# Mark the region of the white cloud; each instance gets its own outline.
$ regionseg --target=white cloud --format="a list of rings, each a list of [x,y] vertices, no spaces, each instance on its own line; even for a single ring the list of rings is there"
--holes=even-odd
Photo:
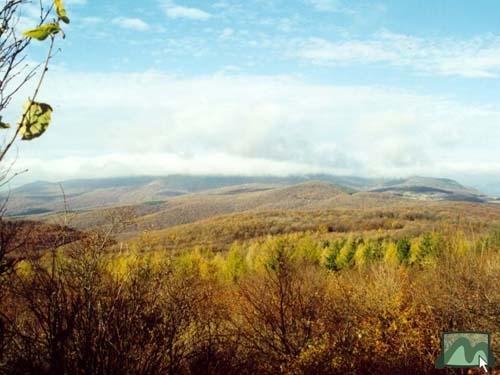
[[[316,10],[320,11],[337,12],[341,10],[341,1],[339,0],[307,0],[307,2],[313,6]]]
[[[167,17],[176,19],[177,18],[185,18],[193,20],[199,20],[203,21],[211,18],[211,14],[200,9],[192,7],[188,7],[177,5],[174,1],[166,0],[161,2],[161,5]]]
[[[78,20],[85,24],[92,25],[96,25],[104,22],[104,19],[99,17],[83,17]]]
[[[220,35],[220,37],[224,39],[224,38],[228,38],[234,35],[235,32],[234,29],[230,28],[224,28]]]
[[[220,75],[187,79],[181,79],[154,72],[137,74],[92,74],[60,72],[49,77],[40,98],[54,105],[54,122],[46,135],[35,142],[21,144],[19,167],[30,167],[32,178],[54,179],[111,175],[178,173],[277,174],[325,172],[329,173],[398,176],[416,174],[450,176],[482,170],[492,173],[500,173],[500,154],[496,140],[500,139],[500,110],[468,106],[445,98],[418,95],[406,91],[358,86],[313,85],[290,77],[230,76]]]
[[[119,17],[114,19],[113,18],[112,23],[119,26],[123,28],[129,29],[137,31],[146,31],[150,29],[150,27],[147,23],[142,20],[138,18],[133,18]]]
[[[427,39],[392,33],[384,32],[376,35],[372,39],[358,40],[330,41],[318,38],[313,38],[298,40],[292,45],[290,54],[315,64],[324,65],[372,64],[381,63],[412,68],[421,73],[426,74],[449,76],[459,76],[469,78],[497,78],[500,74],[500,37],[488,35],[467,40],[461,40],[449,38],[441,38]]]
[[[266,175],[270,176],[294,174],[321,173],[326,169],[304,164],[245,157],[221,153],[213,153],[188,157],[172,153],[117,153],[95,156],[83,157],[67,157],[44,160],[26,158],[15,164],[18,169],[28,168],[40,178],[52,180],[61,180],[74,179],[83,176],[91,176],[95,178],[103,178],[124,175],[130,176],[179,174],[228,175]],[[332,170],[333,172],[342,173],[344,170]]]
[[[311,38],[309,39],[300,41],[301,49],[296,52],[297,56],[311,61],[320,64],[348,63],[355,61],[364,63],[385,62],[397,61],[400,56],[397,51],[390,47],[379,41],[359,41],[353,40],[338,42],[332,42],[319,38]]]

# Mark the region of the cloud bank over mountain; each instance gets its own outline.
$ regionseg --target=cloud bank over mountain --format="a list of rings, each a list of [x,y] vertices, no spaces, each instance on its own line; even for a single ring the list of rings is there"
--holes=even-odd
[[[405,90],[383,87],[317,84],[292,76],[262,76],[217,74],[192,78],[175,77],[156,72],[132,73],[77,73],[61,70],[51,74],[42,94],[55,106],[54,123],[46,137],[35,143],[20,145],[24,157],[16,163],[18,168],[30,168],[30,177],[52,179],[114,175],[186,173],[241,174],[291,174],[320,172],[377,176],[428,175],[456,175],[500,172],[500,162],[491,155],[499,155],[496,139],[500,139],[500,113],[496,108],[467,105],[451,98],[421,95]]]

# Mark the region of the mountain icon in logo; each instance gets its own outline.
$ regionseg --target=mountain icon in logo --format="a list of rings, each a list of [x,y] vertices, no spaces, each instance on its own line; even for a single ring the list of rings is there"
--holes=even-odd
[[[454,368],[472,368],[483,367],[486,371],[488,367],[494,367],[494,360],[490,346],[490,337],[488,333],[468,332],[457,332],[455,333],[447,333],[443,334],[442,343],[442,351],[440,356],[435,363],[436,368],[443,368],[447,367]]]

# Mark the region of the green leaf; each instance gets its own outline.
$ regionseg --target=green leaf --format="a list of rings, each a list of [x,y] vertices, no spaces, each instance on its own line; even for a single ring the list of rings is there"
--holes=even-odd
[[[64,7],[63,2],[62,0],[54,0],[54,4],[56,9],[56,12],[60,20],[62,20],[64,23],[69,24],[70,22],[69,17],[68,19],[67,13]]]
[[[29,99],[25,105],[25,109],[22,121],[20,128],[20,132],[22,136],[22,140],[31,140],[40,136],[45,132],[50,124],[52,114],[53,110],[51,106],[45,103],[31,102]]]
[[[45,24],[38,27],[38,28],[26,31],[23,34],[24,36],[42,41],[46,39],[48,36],[57,34],[60,30],[60,26],[56,23],[52,23],[48,24]]]

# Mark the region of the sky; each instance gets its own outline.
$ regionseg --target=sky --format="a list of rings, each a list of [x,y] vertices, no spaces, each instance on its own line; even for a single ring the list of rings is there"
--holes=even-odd
[[[65,28],[66,38],[57,44],[61,50],[53,59],[39,99],[54,105],[53,123],[45,135],[36,141],[19,143],[16,168],[31,170],[18,181],[141,175],[163,175],[172,173],[211,174],[274,175],[326,173],[372,177],[403,177],[417,175],[455,178],[464,183],[492,190],[500,183],[500,2],[493,0],[380,1],[314,0],[119,0],[65,0],[72,23]],[[34,11],[27,9],[19,22],[24,27],[34,22]],[[37,43],[28,57],[39,60],[47,45]],[[22,98],[8,109],[13,118],[22,104]]]

